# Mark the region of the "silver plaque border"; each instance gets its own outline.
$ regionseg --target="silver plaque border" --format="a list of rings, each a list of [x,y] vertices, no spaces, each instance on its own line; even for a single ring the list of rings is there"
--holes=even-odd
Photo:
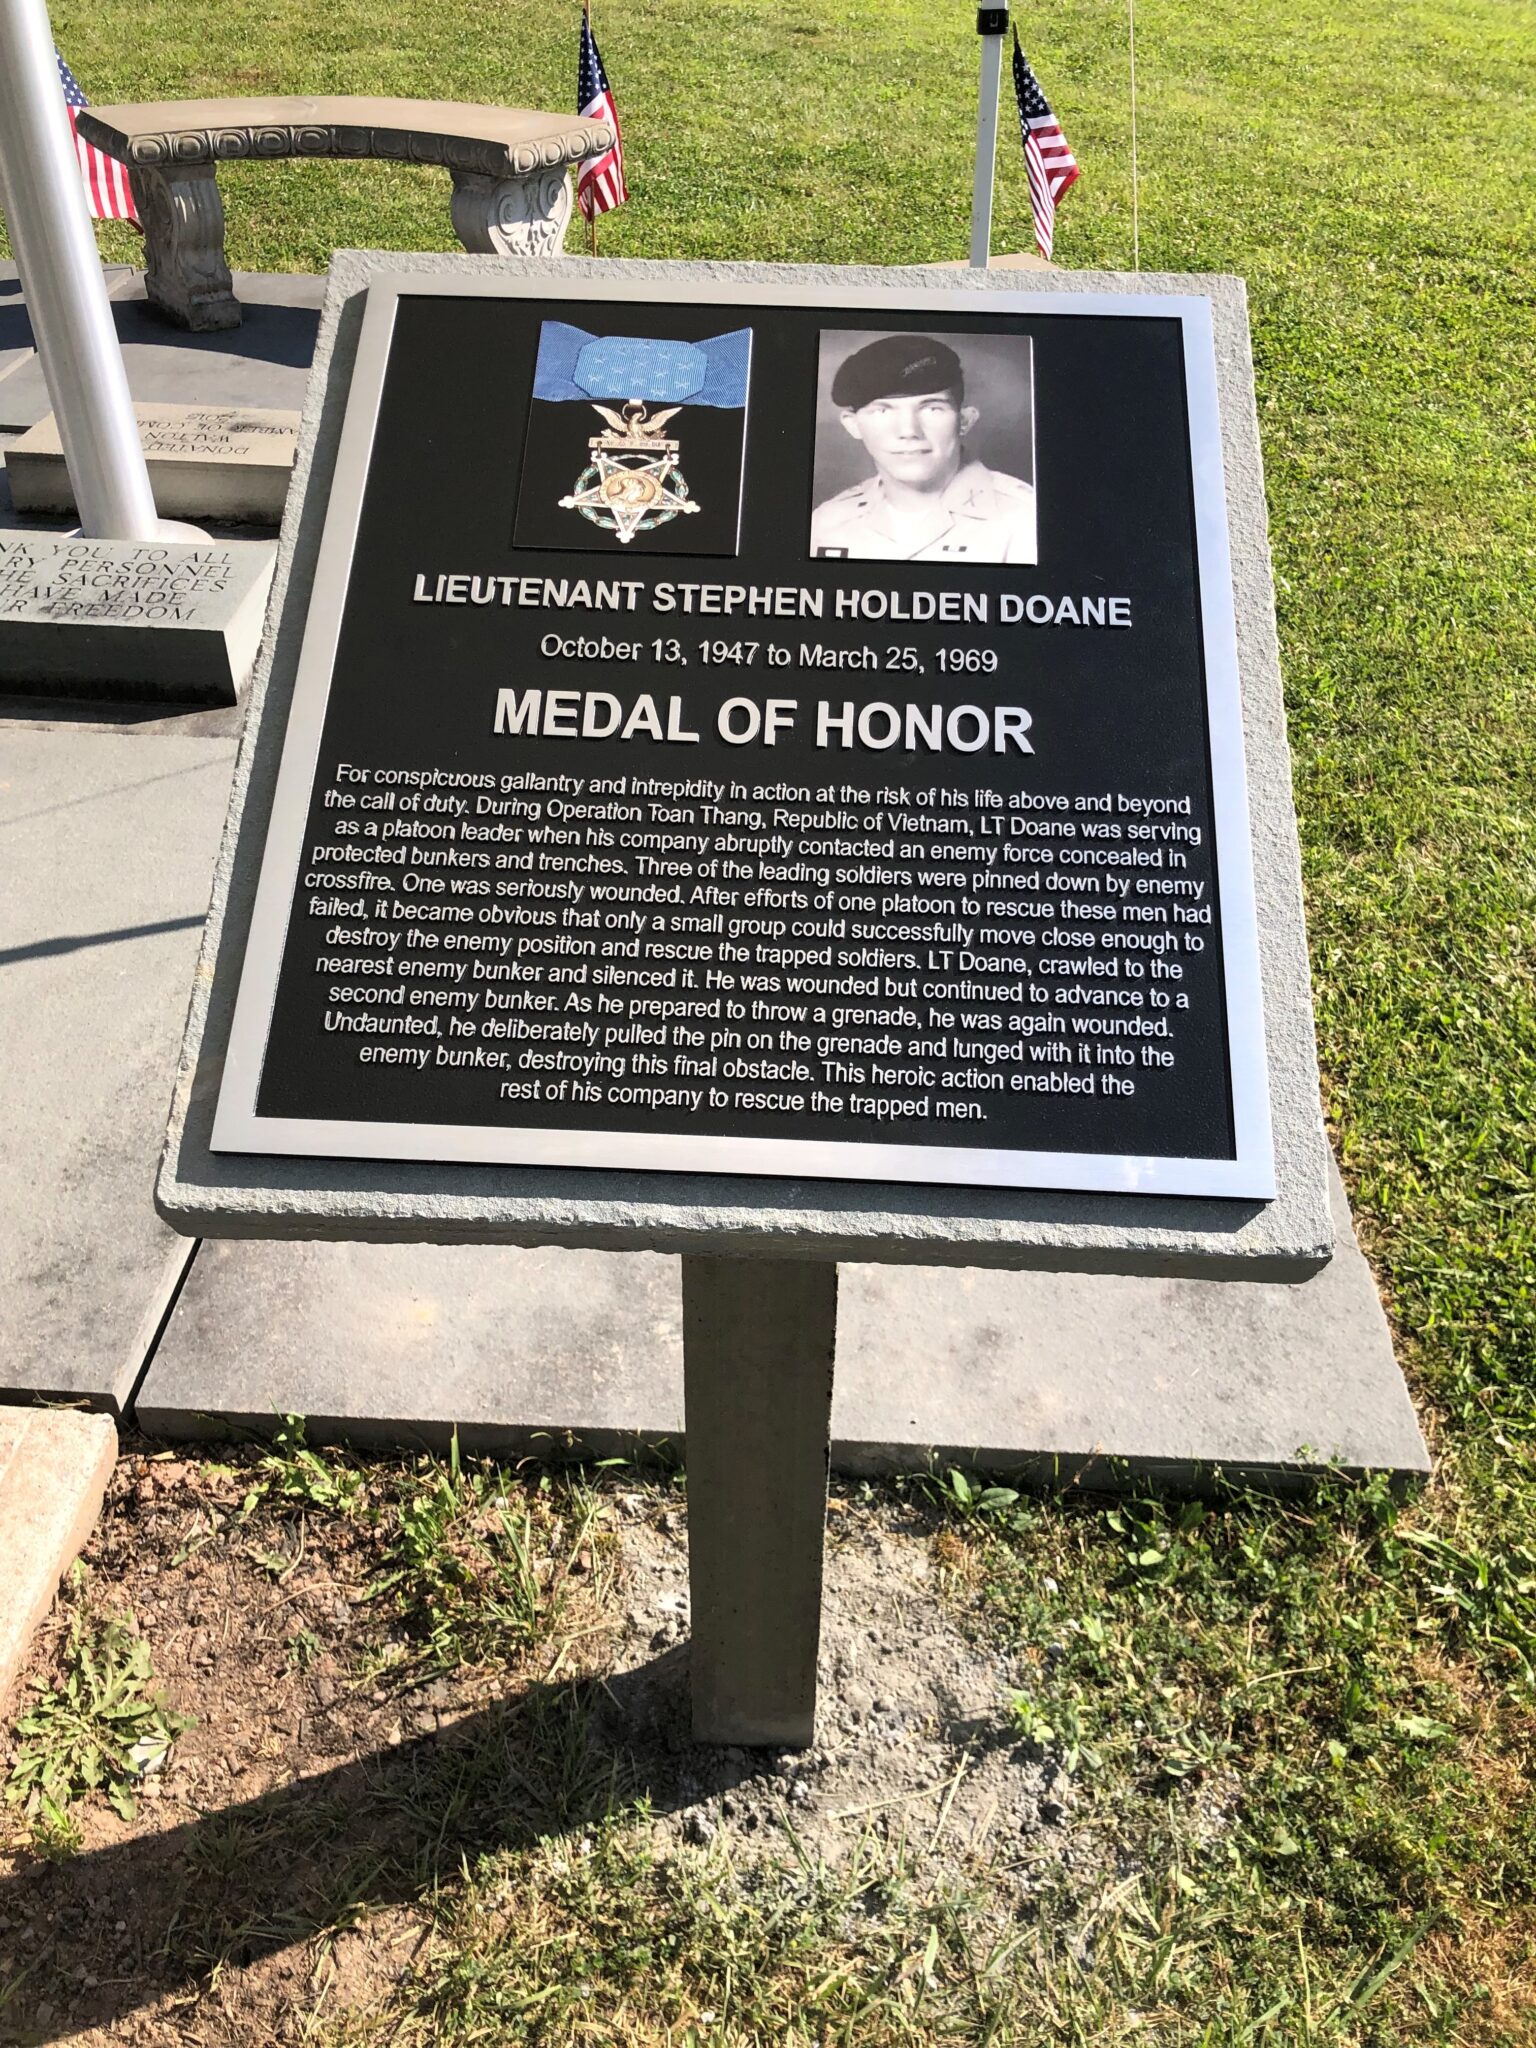
[[[1178,320],[1182,329],[1202,627],[1235,1154],[1226,1160],[684,1134],[262,1117],[256,1099],[304,835],[397,307],[402,296],[555,299],[563,294],[558,264],[546,276],[452,277],[411,270],[408,265],[369,281],[212,1133],[212,1152],[511,1165],[638,1169],[1100,1192],[1272,1199],[1276,1194],[1217,367],[1210,302],[1197,294],[995,292],[962,307],[929,290],[775,286],[727,280],[666,288],[671,301],[749,307],[801,306],[836,311],[943,313]],[[583,279],[573,295],[613,302],[655,302],[658,286],[638,279]]]

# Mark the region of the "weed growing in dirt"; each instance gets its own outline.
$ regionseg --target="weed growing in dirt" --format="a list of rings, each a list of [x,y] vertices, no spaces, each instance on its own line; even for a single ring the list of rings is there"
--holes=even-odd
[[[543,1644],[557,1661],[576,1589],[598,1594],[609,1567],[611,1544],[599,1526],[600,1498],[576,1476],[538,1473],[530,1479],[487,1460],[463,1460],[455,1436],[445,1461],[426,1455],[409,1465],[361,1460],[339,1449],[309,1445],[305,1419],[289,1415],[258,1463],[239,1515],[249,1534],[248,1556],[276,1582],[286,1582],[304,1558],[309,1521],[345,1523],[369,1570],[356,1604],[376,1621],[375,1640],[362,1649],[356,1677],[402,1691],[454,1672],[481,1667],[518,1667]],[[320,1649],[313,1631],[299,1628],[288,1637],[289,1656],[301,1671],[314,1666]]]
[[[956,1514],[964,1521],[994,1521],[1005,1518],[1021,1499],[1016,1489],[988,1482],[958,1468],[950,1468],[942,1474],[934,1475],[924,1482],[925,1489],[936,1502]]]
[[[324,1647],[320,1637],[311,1628],[299,1627],[287,1640],[286,1647],[289,1658],[299,1671],[306,1672],[312,1669],[322,1656]]]
[[[447,1464],[421,1460],[390,1507],[383,1569],[367,1588],[366,1597],[394,1620],[407,1643],[379,1666],[394,1684],[416,1684],[465,1666],[520,1664],[537,1643],[556,1645],[576,1585],[593,1591],[606,1572],[609,1546],[598,1528],[600,1501],[579,1479],[542,1475],[530,1486],[489,1462],[465,1467],[455,1442]]]
[[[162,1768],[176,1738],[193,1723],[146,1690],[153,1677],[149,1644],[126,1618],[93,1616],[82,1603],[72,1617],[61,1675],[52,1680],[34,1679],[35,1702],[18,1721],[13,1761],[6,1787],[6,1800],[24,1807],[42,1844],[67,1850],[75,1836],[68,1809],[88,1792],[101,1791],[119,1817],[131,1821],[137,1813],[137,1791],[148,1775]],[[77,1595],[83,1591],[84,1573],[77,1564],[73,1581]]]
[[[366,1491],[363,1472],[341,1456],[311,1447],[307,1441],[307,1423],[302,1417],[286,1415],[274,1436],[271,1449],[257,1463],[258,1480],[244,1502],[247,1512],[262,1500],[292,1502],[316,1514],[349,1515],[363,1507]]]

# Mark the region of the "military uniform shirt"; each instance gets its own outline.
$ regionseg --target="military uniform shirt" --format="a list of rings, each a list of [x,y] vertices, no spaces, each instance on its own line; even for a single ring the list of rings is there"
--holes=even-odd
[[[973,461],[964,465],[934,501],[927,531],[922,522],[897,521],[878,475],[840,492],[814,509],[811,528],[811,554],[855,559],[938,560],[1033,564],[1037,561],[1035,494],[1031,484]]]

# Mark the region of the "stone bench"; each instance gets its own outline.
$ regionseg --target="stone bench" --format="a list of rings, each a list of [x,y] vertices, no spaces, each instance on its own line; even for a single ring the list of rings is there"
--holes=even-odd
[[[78,133],[127,166],[146,245],[147,296],[170,320],[198,332],[234,328],[241,318],[224,252],[224,212],[215,177],[219,163],[242,159],[311,158],[375,159],[440,166],[452,175],[451,222],[464,248],[474,253],[557,256],[572,207],[567,170],[610,147],[611,131],[602,123],[536,111],[424,101],[339,96],[226,99],[93,107],[78,113]]]

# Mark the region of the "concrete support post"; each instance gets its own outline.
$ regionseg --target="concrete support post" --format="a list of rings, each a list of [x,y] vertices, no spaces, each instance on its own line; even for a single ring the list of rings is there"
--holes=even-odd
[[[837,1299],[837,1269],[832,1263],[686,1256],[682,1260],[688,1513],[692,1623],[691,1678],[694,1734],[697,1740],[728,1745],[809,1747],[814,1730]]]
[[[0,0],[0,187],[45,377],[85,537],[140,542],[162,537],[65,109],[45,0]]]

